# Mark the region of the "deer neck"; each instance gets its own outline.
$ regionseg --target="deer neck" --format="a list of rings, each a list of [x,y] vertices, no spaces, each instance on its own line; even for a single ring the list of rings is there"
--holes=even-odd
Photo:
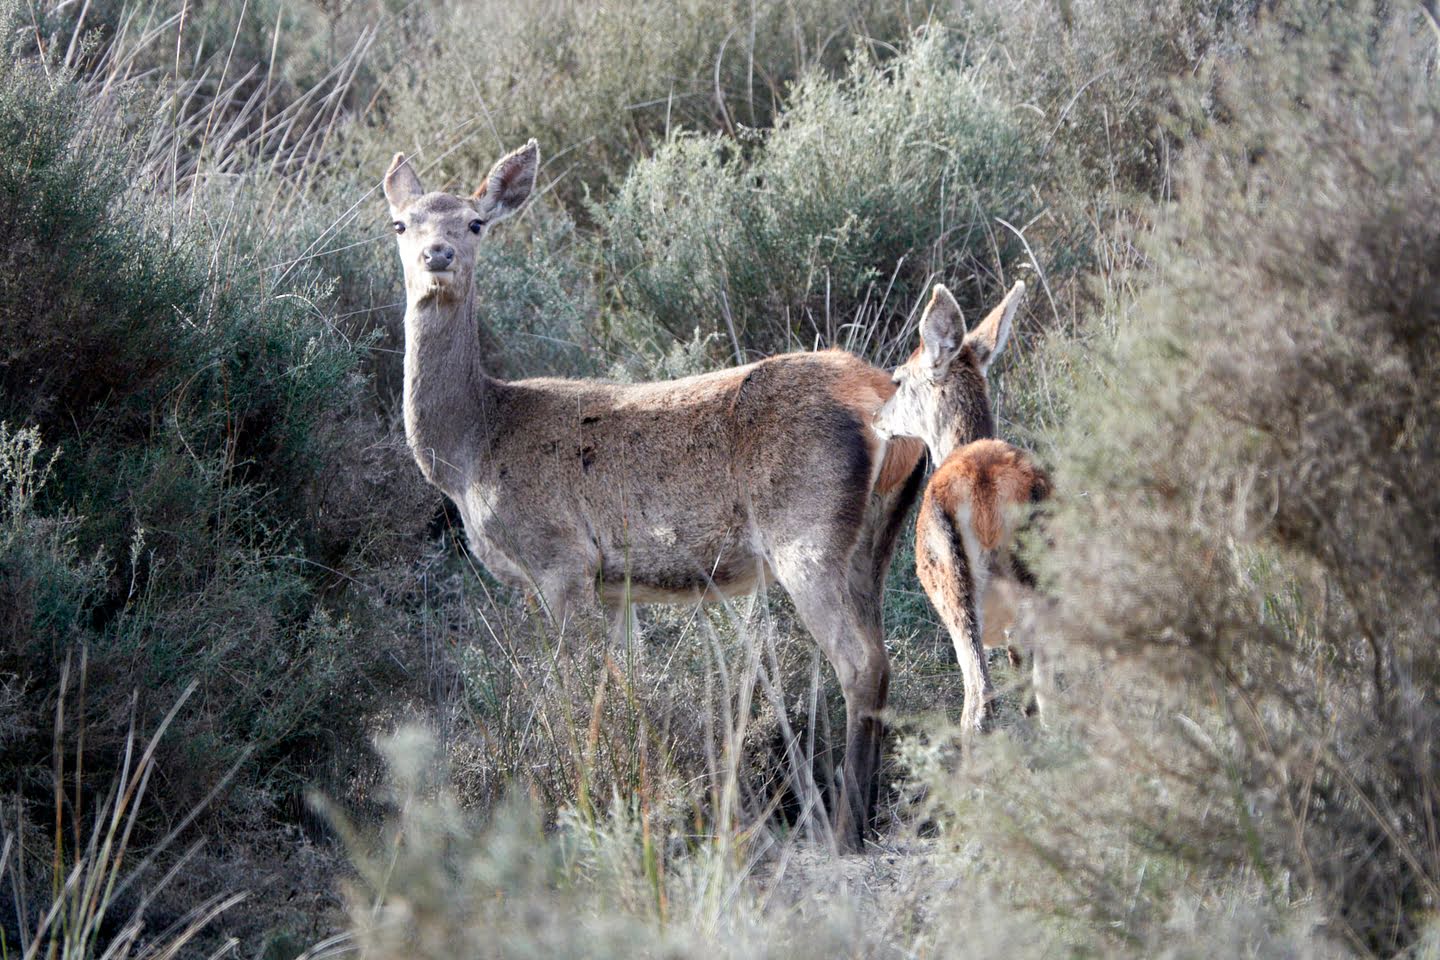
[[[995,426],[988,392],[982,380],[979,384],[963,383],[946,390],[930,413],[930,421],[926,426],[925,439],[935,463],[943,463],[953,451],[975,440],[995,436]]]
[[[405,318],[405,340],[403,406],[407,443],[427,480],[457,499],[475,470],[492,418],[486,415],[496,384],[483,370],[476,317],[473,284],[466,284],[464,290],[409,293]]]
[[[974,435],[969,424],[962,424],[948,423],[934,425],[926,439],[935,463],[943,463],[953,451],[978,437]]]

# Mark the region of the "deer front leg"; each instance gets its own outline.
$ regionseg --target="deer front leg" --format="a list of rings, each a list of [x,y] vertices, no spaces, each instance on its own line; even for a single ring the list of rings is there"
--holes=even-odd
[[[641,652],[639,623],[634,604],[627,598],[606,598],[603,602],[608,628],[609,648],[614,655],[628,659],[633,655],[637,660]]]
[[[595,571],[582,564],[556,565],[540,571],[533,581],[534,593],[541,603],[550,622],[562,633],[575,623],[584,619],[585,615],[600,612],[600,603],[596,590]]]

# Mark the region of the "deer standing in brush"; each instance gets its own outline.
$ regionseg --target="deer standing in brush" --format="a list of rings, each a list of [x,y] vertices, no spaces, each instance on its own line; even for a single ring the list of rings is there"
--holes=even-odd
[[[916,528],[916,556],[918,577],[952,638],[965,682],[964,729],[981,731],[987,727],[993,690],[984,647],[1009,646],[1006,626],[1035,583],[1012,549],[1017,516],[1049,494],[1049,480],[1025,452],[993,437],[994,429],[986,373],[1005,345],[1026,287],[1017,282],[1005,298],[974,330],[965,335],[960,308],[945,286],[937,285],[920,323],[921,345],[893,375],[898,390],[882,412],[879,428],[888,434],[921,436],[938,466],[924,492]],[[1032,650],[1037,705],[1049,684],[1043,651]]]
[[[784,587],[839,678],[847,709],[843,791],[835,816],[835,838],[847,850],[861,846],[876,801],[882,725],[890,674],[881,618],[883,584],[900,526],[919,488],[921,448],[914,440],[887,440],[874,430],[875,417],[896,389],[888,375],[850,354],[838,351],[787,354],[736,368],[673,381],[630,385],[567,379],[498,380],[485,372],[478,331],[473,277],[476,248],[495,225],[521,208],[537,180],[538,149],[534,140],[498,161],[471,197],[425,191],[404,155],[396,155],[383,181],[407,283],[403,408],[408,445],[426,478],[457,504],[472,551],[498,579],[537,595],[553,621],[562,625],[574,609],[599,603],[618,624],[628,618],[630,601],[680,603],[746,594],[773,580]]]

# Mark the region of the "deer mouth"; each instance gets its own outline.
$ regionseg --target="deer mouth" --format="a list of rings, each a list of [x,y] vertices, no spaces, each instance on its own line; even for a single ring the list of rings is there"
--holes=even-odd
[[[442,270],[427,270],[424,275],[427,288],[432,291],[440,290],[449,287],[454,283],[456,274],[454,268],[449,268]]]
[[[440,271],[425,270],[410,283],[411,296],[423,300],[434,298],[449,300],[459,296],[460,283],[455,270],[453,268]]]

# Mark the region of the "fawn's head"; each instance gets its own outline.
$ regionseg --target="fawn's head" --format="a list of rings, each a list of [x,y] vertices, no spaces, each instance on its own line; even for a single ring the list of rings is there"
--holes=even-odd
[[[465,198],[442,192],[426,193],[404,154],[396,154],[385,177],[384,187],[404,269],[408,296],[413,302],[427,298],[464,299],[472,283],[477,245],[492,226],[518,211],[533,190],[538,168],[538,144],[532,139],[523,147],[498,160],[475,193]]]
[[[998,306],[967,335],[959,305],[945,286],[937,284],[920,323],[921,344],[893,376],[898,389],[878,416],[877,429],[890,436],[914,436],[923,439],[937,464],[959,445],[995,435],[986,375],[1009,337],[1013,317],[1025,293],[1025,283],[1017,282]]]

